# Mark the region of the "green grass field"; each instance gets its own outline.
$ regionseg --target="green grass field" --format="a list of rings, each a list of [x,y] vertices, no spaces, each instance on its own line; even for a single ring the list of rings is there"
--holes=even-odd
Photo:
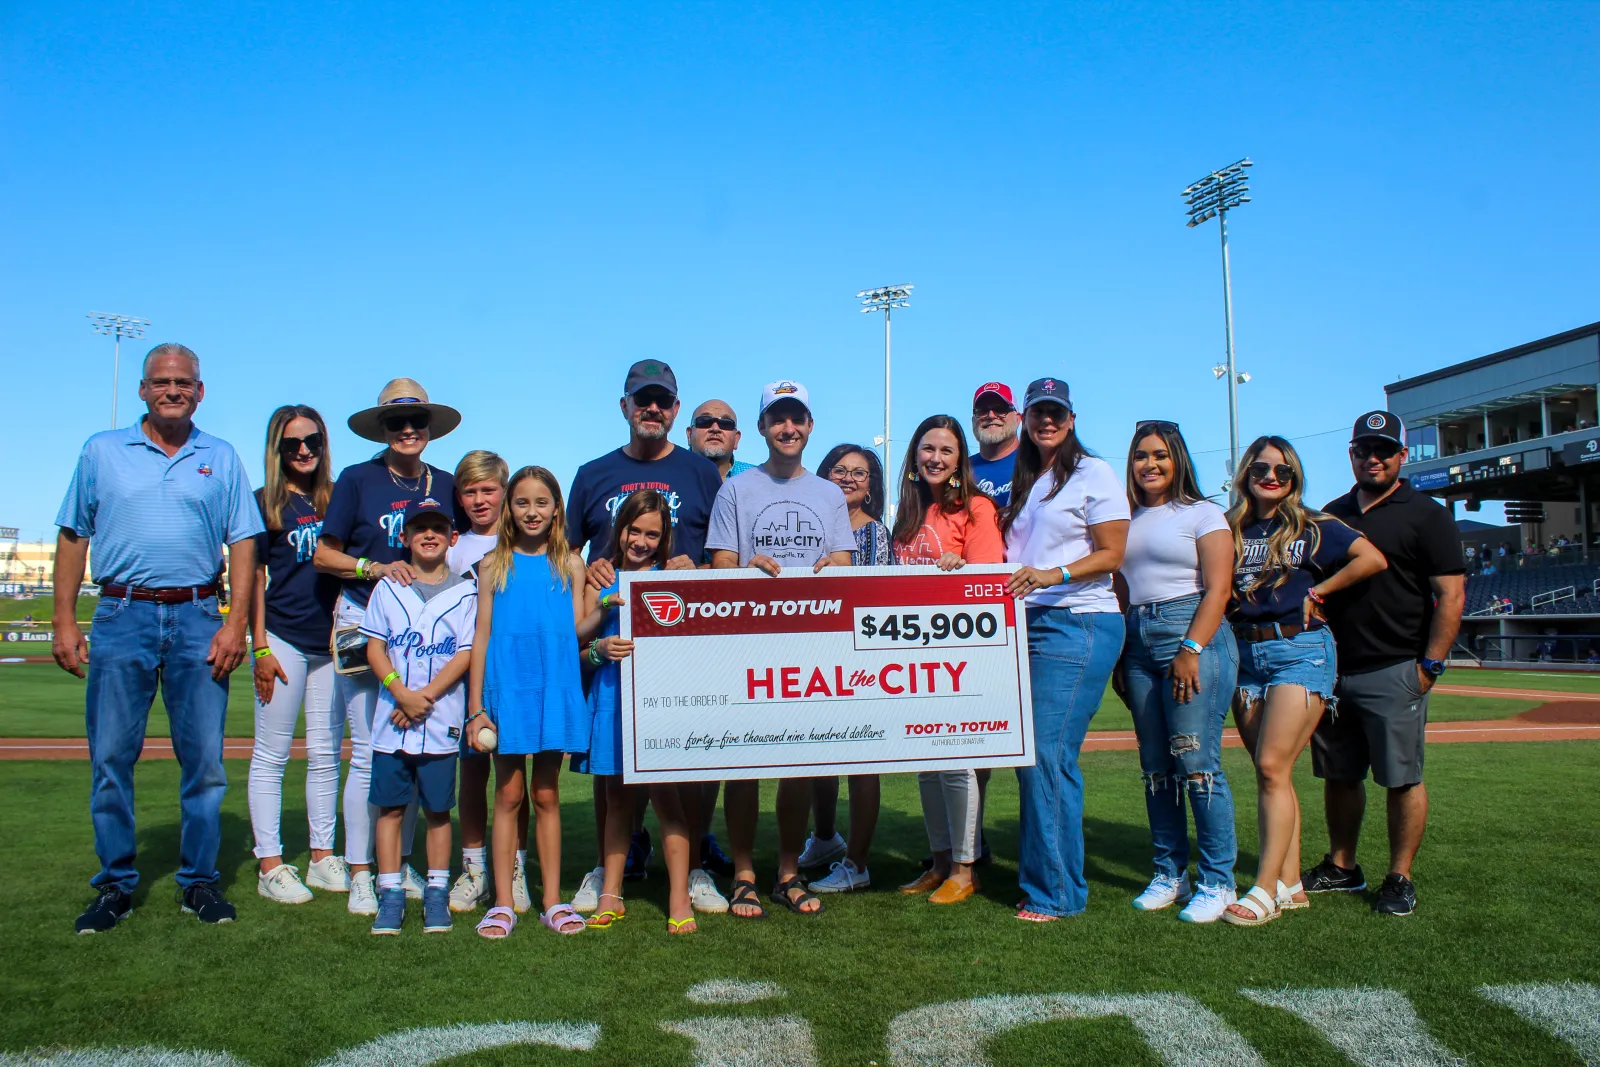
[[[147,762],[138,770],[142,884],[134,916],[114,933],[81,939],[70,932],[95,867],[84,801],[88,768],[82,763],[9,762],[0,778],[0,803],[8,812],[7,867],[14,875],[0,928],[7,964],[0,972],[0,1050],[137,1046],[225,1051],[257,1066],[314,1064],[353,1046],[414,1027],[521,1021],[598,1023],[600,1039],[590,1052],[511,1047],[452,1060],[472,1065],[806,1063],[799,1055],[694,1059],[689,1040],[663,1032],[662,1022],[710,1017],[730,1020],[740,1035],[772,1035],[771,1015],[808,1023],[820,1064],[890,1064],[886,1032],[894,1015],[931,1004],[997,994],[1186,992],[1274,1064],[1336,1065],[1349,1062],[1315,1030],[1283,1010],[1248,1001],[1238,990],[1373,987],[1403,993],[1442,1050],[1478,1065],[1580,1064],[1568,1046],[1472,992],[1480,983],[1600,981],[1594,937],[1600,918],[1590,879],[1599,861],[1600,744],[1577,742],[1438,746],[1428,753],[1433,817],[1416,873],[1422,904],[1412,919],[1378,919],[1359,898],[1325,898],[1260,930],[1182,925],[1172,911],[1141,915],[1127,906],[1147,878],[1149,842],[1133,753],[1086,755],[1088,914],[1042,928],[1014,921],[1017,792],[1011,774],[996,773],[986,822],[998,862],[985,873],[982,895],[944,910],[894,892],[926,848],[914,785],[906,776],[886,780],[872,891],[829,900],[828,914],[814,919],[779,913],[759,924],[708,916],[694,937],[665,935],[661,879],[630,887],[630,918],[615,929],[562,939],[527,921],[504,943],[482,942],[462,920],[448,936],[422,936],[414,912],[402,938],[376,938],[329,893],[300,908],[269,904],[253,892],[242,762],[231,762],[222,869],[241,921],[209,929],[180,914],[172,896],[178,837],[175,763]],[[1125,1018],[1024,1025],[989,1041],[984,1063],[1142,1065],[1162,1063]],[[593,846],[587,779],[565,778],[565,891],[590,864]],[[705,1007],[684,999],[691,983],[723,978],[772,981],[788,995],[754,1004]],[[1227,770],[1239,787],[1240,879],[1248,883],[1255,843],[1253,791],[1243,753],[1227,752]],[[285,831],[292,857],[306,845],[300,765],[286,784]],[[1374,805],[1361,855],[1371,876],[1385,865],[1381,809]],[[1322,850],[1318,792],[1303,778],[1307,861]],[[416,1052],[385,1059],[371,1053],[341,1063],[434,1063]],[[771,874],[771,817],[763,822],[762,866]]]
[[[50,596],[36,596],[28,601],[9,598],[0,599],[0,625],[18,623],[26,616],[31,615],[37,625],[48,627],[53,614],[53,602]],[[98,602],[98,597],[83,596],[78,599],[76,613],[80,623],[87,623],[92,617]]]

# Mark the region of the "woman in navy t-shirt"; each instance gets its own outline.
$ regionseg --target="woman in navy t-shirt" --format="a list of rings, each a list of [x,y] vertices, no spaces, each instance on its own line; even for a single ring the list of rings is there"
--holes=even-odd
[[[267,430],[264,487],[256,493],[266,531],[257,537],[257,575],[250,615],[255,693],[255,738],[248,779],[248,800],[258,862],[258,891],[269,899],[290,904],[311,900],[310,886],[337,892],[348,891],[349,877],[344,861],[333,854],[337,805],[340,733],[333,720],[333,666],[329,649],[334,605],[340,589],[338,579],[317,572],[312,563],[332,489],[325,422],[315,408],[286,404],[272,413]],[[283,778],[301,705],[305,708],[307,761],[306,799],[310,830],[310,867],[303,883],[298,868],[284,863],[280,834]]]
[[[386,384],[375,406],[352,415],[347,422],[356,435],[387,445],[375,458],[344,469],[333,488],[314,560],[317,570],[341,579],[343,588],[333,617],[336,631],[360,626],[374,583],[387,576],[407,586],[414,578],[402,540],[406,516],[425,500],[458,512],[451,473],[424,463],[422,455],[429,442],[459,426],[460,413],[451,407],[430,403],[426,391],[415,380],[400,378]],[[346,832],[345,857],[352,871],[347,909],[353,914],[376,915],[377,905],[372,872],[372,824],[368,804],[371,764],[370,731],[378,690],[378,679],[366,673],[337,675],[334,701],[348,721],[353,751],[343,797]],[[408,864],[401,865],[408,894],[421,896],[422,880]],[[402,845],[407,853],[415,820],[408,818]]]
[[[1239,666],[1234,719],[1257,767],[1261,836],[1256,884],[1223,914],[1223,920],[1238,925],[1261,925],[1285,910],[1307,906],[1299,876],[1299,802],[1292,783],[1293,764],[1309,742],[1325,706],[1332,707],[1336,673],[1336,645],[1321,615],[1324,597],[1367,579],[1388,566],[1382,554],[1368,540],[1338,520],[1304,507],[1304,468],[1289,441],[1277,436],[1262,436],[1249,445],[1235,475],[1229,521],[1235,548],[1234,597],[1227,614],[1237,642]]]

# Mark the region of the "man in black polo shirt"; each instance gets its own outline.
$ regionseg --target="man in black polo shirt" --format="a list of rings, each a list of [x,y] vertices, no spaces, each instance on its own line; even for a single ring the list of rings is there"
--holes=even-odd
[[[1327,616],[1338,646],[1338,700],[1320,722],[1312,741],[1315,775],[1325,780],[1325,805],[1331,849],[1320,864],[1302,877],[1306,892],[1359,891],[1367,886],[1355,853],[1365,809],[1365,777],[1370,766],[1375,782],[1386,789],[1390,856],[1388,872],[1373,906],[1378,913],[1409,916],[1417,903],[1409,872],[1424,831],[1429,803],[1422,777],[1428,693],[1445,669],[1445,660],[1458,632],[1464,601],[1464,562],[1457,528],[1449,511],[1398,476],[1407,455],[1400,418],[1387,411],[1372,411],[1357,419],[1349,451],[1356,482],[1351,492],[1329,503],[1324,509],[1364,535],[1387,556],[1389,568],[1355,590],[1328,598]]]

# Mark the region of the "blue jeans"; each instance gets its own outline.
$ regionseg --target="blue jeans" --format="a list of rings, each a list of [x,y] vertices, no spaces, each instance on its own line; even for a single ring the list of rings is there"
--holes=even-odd
[[[1021,800],[1019,883],[1030,910],[1046,915],[1069,916],[1086,910],[1088,890],[1084,874],[1083,783],[1078,758],[1091,718],[1098,709],[1123,644],[1124,622],[1115,612],[1073,612],[1070,608],[1027,608],[1027,620],[1036,765],[1017,769]]]
[[[228,696],[227,681],[213,679],[206,658],[223,621],[215,598],[171,604],[102,598],[94,616],[86,700],[86,722],[92,770],[91,813],[101,870],[90,882],[96,888],[115,886],[130,894],[138,883],[134,806],[134,770],[142,751],[149,712],[159,683],[171,725],[171,742],[180,766],[180,867],[176,880],[181,887],[219,879],[216,863],[221,837],[220,812],[227,784],[222,762],[224,725]]]
[[[1187,871],[1189,852],[1185,796],[1193,810],[1199,855],[1199,884],[1232,889],[1237,848],[1231,790],[1221,765],[1222,734],[1238,675],[1237,644],[1225,621],[1207,644],[1199,659],[1199,693],[1183,704],[1175,700],[1167,674],[1202,598],[1198,595],[1130,608],[1126,616],[1126,644],[1122,663],[1137,738],[1157,875],[1177,877]]]

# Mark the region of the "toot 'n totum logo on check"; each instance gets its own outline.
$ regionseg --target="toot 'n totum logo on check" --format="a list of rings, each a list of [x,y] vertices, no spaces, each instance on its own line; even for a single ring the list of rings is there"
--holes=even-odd
[[[674,626],[683,619],[685,612],[685,603],[679,595],[669,592],[647,592],[642,594],[641,598],[654,621],[661,626]]]

